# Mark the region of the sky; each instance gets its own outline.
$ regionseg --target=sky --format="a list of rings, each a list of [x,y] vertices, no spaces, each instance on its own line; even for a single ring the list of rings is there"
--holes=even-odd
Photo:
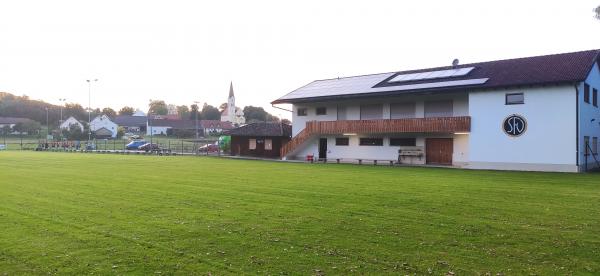
[[[270,102],[313,80],[448,65],[456,58],[464,63],[567,52],[600,48],[600,20],[594,19],[592,9],[600,4],[600,0],[566,1],[377,1],[260,1],[166,1],[138,0],[17,1],[1,0],[0,5],[0,91],[23,95],[57,104],[61,98],[88,106],[88,86],[86,79],[99,79],[91,86],[91,104],[93,108],[107,106],[117,110],[126,105],[146,110],[150,99],[163,100],[170,104],[189,105],[195,101],[204,102],[217,106],[227,101],[229,85],[233,81],[237,106],[261,106],[275,115],[290,118],[288,112],[272,108]]]

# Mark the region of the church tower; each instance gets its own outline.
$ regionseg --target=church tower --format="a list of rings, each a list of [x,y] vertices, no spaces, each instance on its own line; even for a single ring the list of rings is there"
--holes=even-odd
[[[229,97],[228,96],[227,112],[227,116],[230,122],[235,122],[236,110],[235,102],[235,98],[233,88],[232,81],[230,84]]]

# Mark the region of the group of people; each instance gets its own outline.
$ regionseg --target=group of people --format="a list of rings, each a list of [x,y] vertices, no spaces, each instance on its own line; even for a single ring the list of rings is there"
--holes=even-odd
[[[74,149],[79,150],[81,147],[81,142],[77,140],[78,141],[45,141],[45,140],[39,142],[38,148],[49,150],[47,149]]]

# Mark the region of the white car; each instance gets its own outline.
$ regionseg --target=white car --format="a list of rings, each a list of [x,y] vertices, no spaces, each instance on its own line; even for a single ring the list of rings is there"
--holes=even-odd
[[[0,150],[6,150],[6,145],[2,144],[0,144]]]

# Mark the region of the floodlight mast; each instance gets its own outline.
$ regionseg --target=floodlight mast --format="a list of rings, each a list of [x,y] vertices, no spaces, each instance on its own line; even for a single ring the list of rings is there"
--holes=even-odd
[[[86,81],[88,84],[88,146],[91,139],[91,87],[92,81],[95,82],[99,81],[97,80],[99,79],[92,79],[94,80],[88,79]]]

